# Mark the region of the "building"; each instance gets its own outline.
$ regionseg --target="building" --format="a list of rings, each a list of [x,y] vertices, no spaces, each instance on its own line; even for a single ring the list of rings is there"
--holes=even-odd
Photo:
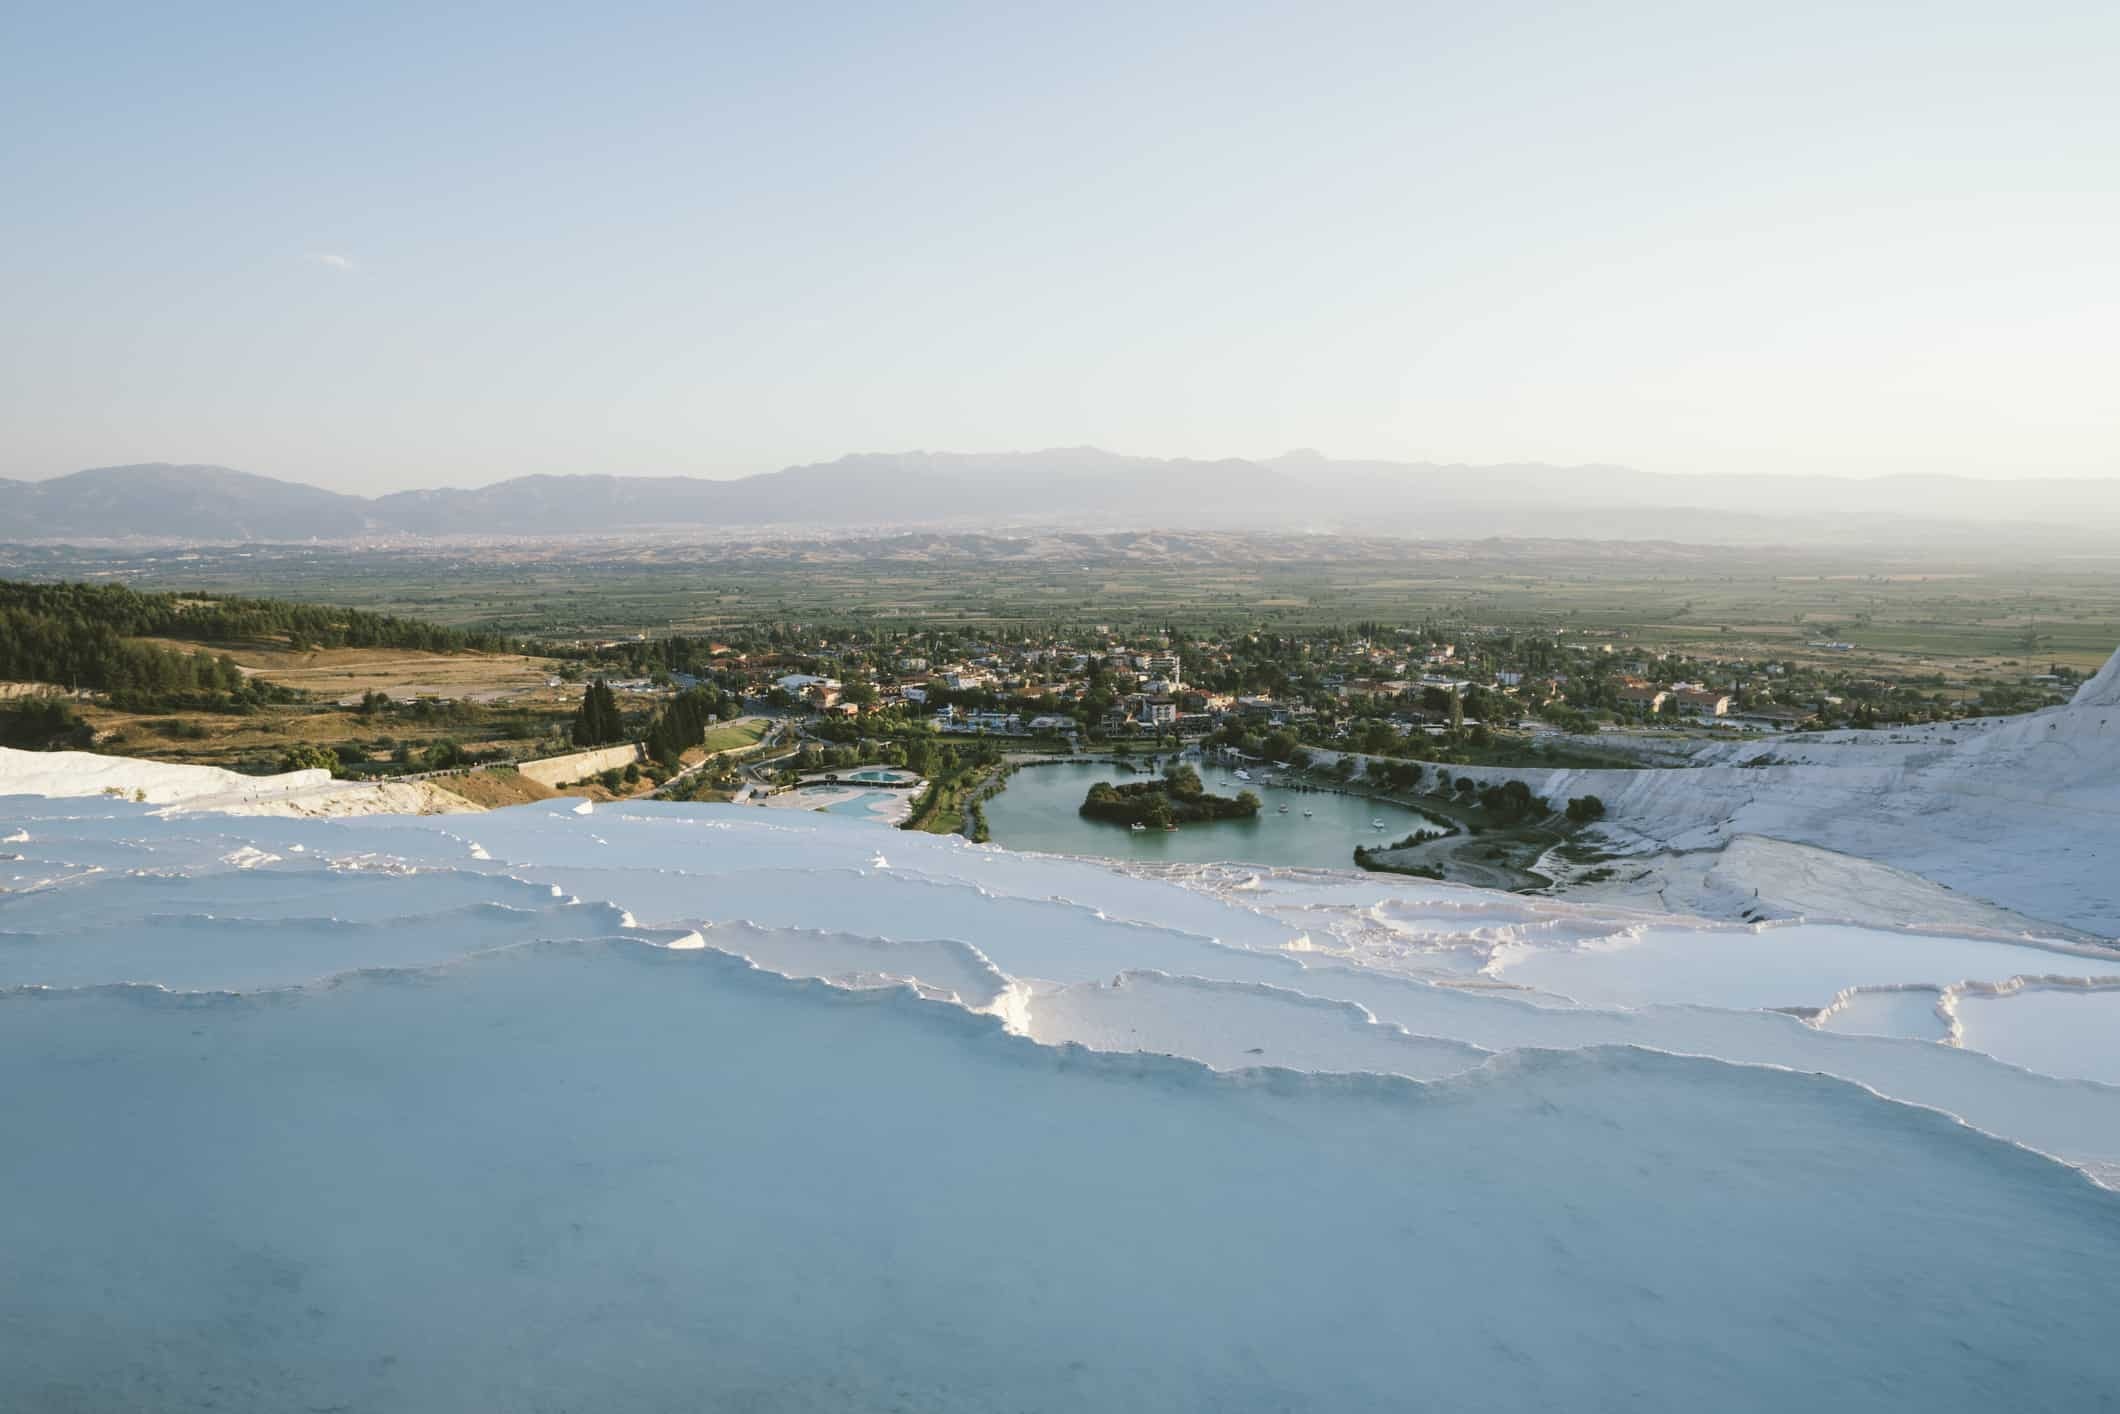
[[[1703,717],[1719,718],[1728,715],[1731,707],[1731,699],[1727,694],[1704,688],[1686,687],[1669,694],[1670,699],[1675,701],[1678,710],[1687,715]]]
[[[1789,731],[1800,727],[1810,715],[1798,709],[1774,706],[1740,709],[1731,713],[1729,719],[1739,725],[1766,731]]]
[[[1646,684],[1625,684],[1616,690],[1617,700],[1623,704],[1639,707],[1650,714],[1661,710],[1669,695],[1664,689]]]

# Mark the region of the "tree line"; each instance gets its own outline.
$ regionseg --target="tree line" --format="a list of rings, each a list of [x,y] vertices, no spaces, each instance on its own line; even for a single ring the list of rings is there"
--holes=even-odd
[[[211,706],[233,701],[291,700],[295,694],[248,679],[229,656],[202,650],[183,651],[136,640],[163,636],[212,642],[284,638],[292,647],[386,647],[441,651],[506,647],[502,639],[364,611],[279,601],[138,592],[124,586],[0,581],[0,680],[46,682],[65,688],[110,692],[115,705],[144,711],[179,705]]]
[[[685,751],[703,744],[707,732],[716,722],[735,715],[735,705],[711,689],[691,688],[677,694],[654,715],[644,736],[644,746],[649,756],[666,768],[676,769]]]
[[[142,592],[120,585],[91,585],[77,582],[33,583],[0,580],[0,607],[34,615],[106,626],[122,637],[174,636],[192,640],[219,642],[285,638],[296,650],[317,647],[379,647],[441,652],[473,650],[506,652],[516,646],[502,635],[449,628],[428,622],[336,606],[192,593]]]
[[[711,725],[737,715],[736,703],[715,688],[695,687],[684,690],[664,704],[649,720],[640,738],[648,756],[666,768],[675,769],[685,751],[702,744]],[[606,680],[599,678],[589,684],[571,722],[570,738],[575,747],[586,748],[615,744],[632,739],[615,693]]]
[[[232,659],[201,650],[186,652],[131,641],[110,625],[73,616],[38,613],[10,606],[0,606],[0,680],[50,683],[68,689],[95,689],[158,703],[179,697],[235,695],[247,691],[247,681]]]

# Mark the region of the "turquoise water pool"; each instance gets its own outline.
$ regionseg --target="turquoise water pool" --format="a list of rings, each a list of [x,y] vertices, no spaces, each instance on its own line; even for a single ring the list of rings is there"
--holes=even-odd
[[[867,791],[855,796],[821,807],[823,812],[874,818],[873,807],[879,803],[895,799],[898,793],[882,791]]]

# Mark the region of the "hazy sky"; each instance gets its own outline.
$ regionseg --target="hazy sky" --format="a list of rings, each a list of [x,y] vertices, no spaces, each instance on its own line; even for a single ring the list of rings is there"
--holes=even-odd
[[[1289,448],[1454,461],[1613,461],[1666,471],[2120,475],[2120,4],[1438,4],[636,5],[84,4],[5,6],[0,49],[0,477],[138,460],[208,461],[360,491],[567,471],[736,474],[863,450],[1024,448],[1085,443],[1155,455],[1267,455]]]

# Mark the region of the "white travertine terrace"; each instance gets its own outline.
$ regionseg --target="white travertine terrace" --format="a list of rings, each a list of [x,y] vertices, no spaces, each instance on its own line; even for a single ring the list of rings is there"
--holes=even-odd
[[[1333,1408],[1602,1406],[1786,1408],[1844,1388],[1929,1407],[2090,1408],[2120,1383],[2102,1303],[2120,1246],[2120,1126],[2119,953],[2081,935],[1789,922],[1749,926],[1371,875],[1210,867],[1130,871],[811,815],[701,806],[540,804],[481,814],[327,819],[176,811],[104,797],[0,800],[0,1054],[13,1154],[0,1167],[0,1407],[482,1407]]]

